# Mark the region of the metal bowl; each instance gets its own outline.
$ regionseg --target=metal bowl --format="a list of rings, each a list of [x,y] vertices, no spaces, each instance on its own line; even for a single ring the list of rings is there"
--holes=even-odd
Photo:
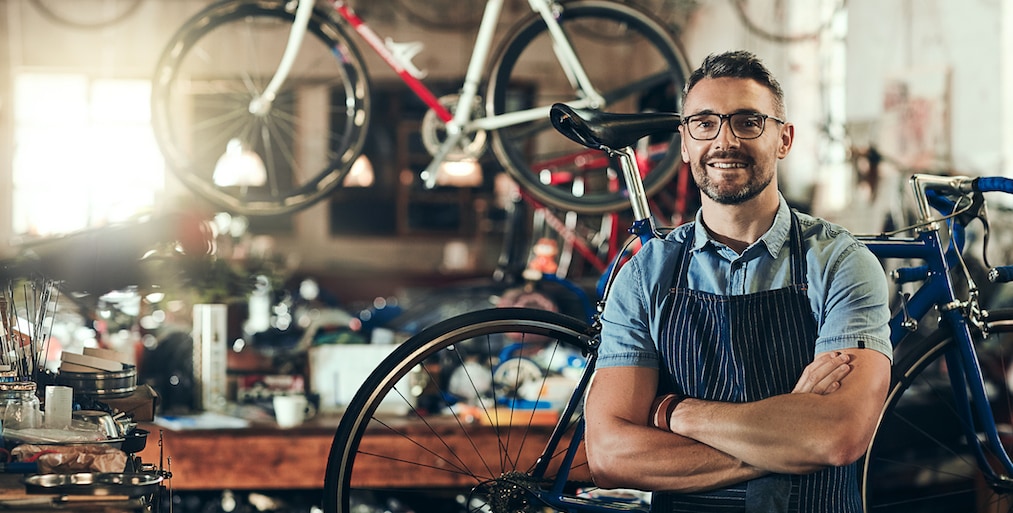
[[[122,436],[119,425],[108,412],[97,410],[80,410],[72,412],[72,418],[94,428],[100,432],[105,433],[106,437],[110,439],[121,438]]]

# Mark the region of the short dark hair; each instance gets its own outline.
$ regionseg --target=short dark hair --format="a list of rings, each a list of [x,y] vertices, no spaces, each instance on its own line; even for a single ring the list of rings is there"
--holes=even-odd
[[[736,78],[751,79],[756,81],[770,90],[774,97],[777,116],[784,117],[785,113],[784,93],[782,87],[770,71],[753,53],[741,50],[708,55],[699,67],[691,73],[683,91],[683,102],[691,89],[700,81],[706,78]]]

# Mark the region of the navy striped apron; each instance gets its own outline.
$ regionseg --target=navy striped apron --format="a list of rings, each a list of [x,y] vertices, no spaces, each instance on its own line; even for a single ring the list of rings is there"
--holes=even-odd
[[[791,392],[803,370],[814,358],[817,329],[807,294],[807,282],[799,223],[793,211],[790,241],[792,284],[785,288],[737,296],[725,296],[689,290],[686,277],[694,238],[690,235],[679,256],[664,309],[667,320],[661,329],[659,349],[663,363],[660,390],[708,400],[727,402],[749,402]],[[651,512],[661,513],[722,511],[727,512],[857,513],[861,511],[855,463],[845,467],[829,468],[807,475],[774,474],[719,490],[696,494],[654,493]]]

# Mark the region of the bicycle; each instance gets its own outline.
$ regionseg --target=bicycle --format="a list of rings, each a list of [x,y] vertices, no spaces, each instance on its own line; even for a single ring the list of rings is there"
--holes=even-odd
[[[184,184],[209,201],[234,213],[249,215],[280,215],[306,208],[341,186],[352,165],[359,159],[370,124],[371,79],[358,44],[349,35],[353,30],[429,108],[420,130],[426,150],[434,157],[422,174],[426,187],[433,187],[441,165],[447,161],[477,159],[490,141],[494,156],[514,179],[542,203],[583,213],[600,213],[622,209],[627,203],[625,188],[608,189],[607,168],[575,174],[564,184],[531,165],[587,150],[554,137],[547,119],[549,106],[556,102],[617,112],[635,112],[646,98],[665,90],[679,91],[688,72],[682,50],[662,24],[633,6],[610,0],[529,0],[531,12],[517,21],[496,46],[496,56],[488,60],[505,0],[487,0],[460,93],[437,98],[421,81],[424,73],[410,62],[419,46],[382,40],[343,0],[328,1],[326,7],[309,0],[223,0],[205,7],[177,30],[160,56],[153,79],[152,124],[169,167]],[[680,165],[679,151],[667,151],[642,177],[648,194],[663,188]],[[251,178],[215,180],[214,167],[225,155],[241,155],[262,167]],[[623,73],[592,62],[624,62]],[[664,110],[679,111],[677,93]],[[678,134],[668,134],[669,146],[678,148]],[[478,94],[484,77],[487,87],[484,101]]]

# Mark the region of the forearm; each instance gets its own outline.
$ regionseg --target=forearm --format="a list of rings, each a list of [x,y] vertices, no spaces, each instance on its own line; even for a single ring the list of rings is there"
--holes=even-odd
[[[752,403],[723,403],[688,399],[680,404],[671,419],[673,431],[754,465],[772,472],[798,474],[811,472],[827,466],[837,466],[849,463],[858,457],[855,451],[868,441],[862,428],[855,427],[844,411],[835,407],[827,397],[814,394],[787,394]],[[849,426],[853,429],[842,429]]]
[[[588,427],[591,434],[587,441],[587,453],[596,484],[606,488],[634,488],[643,490],[689,492],[718,488],[762,476],[766,472],[698,441],[653,427],[618,421],[613,424]],[[607,437],[593,434],[608,433]]]
[[[700,442],[747,463],[775,473],[807,473],[824,467],[850,464],[862,455],[875,429],[889,382],[889,360],[881,354],[870,350],[845,350],[837,356],[823,355],[810,365],[792,393],[748,403],[724,403],[687,398],[668,416],[671,431]],[[847,379],[841,380],[840,371],[846,371]]]

